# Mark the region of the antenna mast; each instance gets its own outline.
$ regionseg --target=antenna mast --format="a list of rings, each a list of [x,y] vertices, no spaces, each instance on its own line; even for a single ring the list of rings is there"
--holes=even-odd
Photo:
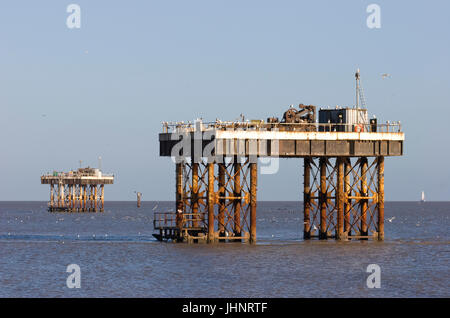
[[[360,107],[361,106],[366,109],[366,105],[362,87],[360,81],[360,69],[358,68],[355,74],[356,82],[356,99],[355,108],[359,109]]]
[[[359,97],[360,80],[360,72],[359,68],[358,68],[355,74],[356,82],[356,103],[355,103],[357,110],[359,107],[359,103],[360,95]]]

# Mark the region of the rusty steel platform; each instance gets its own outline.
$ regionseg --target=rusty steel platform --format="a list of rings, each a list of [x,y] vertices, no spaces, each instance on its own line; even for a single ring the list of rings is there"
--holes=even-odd
[[[46,174],[41,176],[41,184],[50,184],[50,200],[48,203],[48,210],[51,212],[104,212],[104,184],[114,184],[114,175],[104,174],[98,169],[87,167],[73,171],[65,172],[59,172],[55,171],[51,174]]]
[[[259,158],[303,158],[304,187],[303,191],[304,239],[318,238],[323,239],[334,238],[339,240],[384,239],[384,157],[403,155],[404,134],[399,123],[357,125],[357,131],[352,131],[353,127],[338,127],[345,124],[323,124],[315,123],[299,124],[267,123],[262,121],[244,122],[220,122],[204,123],[199,120],[193,123],[163,123],[163,132],[159,134],[160,156],[171,157],[176,166],[176,208],[180,214],[193,213],[204,213],[207,217],[199,221],[204,230],[199,232],[207,242],[232,241],[256,242],[256,216],[257,166]],[[173,224],[170,237],[177,241],[187,241],[183,235],[183,223]],[[164,234],[161,230],[155,237],[164,241]]]
[[[198,129],[192,124],[174,124],[164,123],[164,132],[159,134],[160,150],[160,156],[173,156],[178,147],[182,146],[183,152],[178,154],[189,158],[192,149],[200,147],[202,156],[246,156],[292,158],[301,158],[314,156],[323,157],[348,156],[353,157],[368,156],[403,156],[403,149],[404,133],[400,131],[400,124],[388,124],[378,125],[377,132],[368,132],[372,127],[367,125],[366,130],[361,132],[311,131],[301,131],[303,124],[260,124],[238,123],[216,123],[202,124]],[[318,130],[323,127],[329,127],[329,124],[315,124]],[[289,128],[293,130],[285,130]]]

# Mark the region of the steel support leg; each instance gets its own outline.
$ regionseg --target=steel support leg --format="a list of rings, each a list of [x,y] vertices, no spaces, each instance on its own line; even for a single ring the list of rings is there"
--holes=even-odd
[[[340,240],[344,239],[344,200],[344,161],[342,157],[338,157],[336,160],[337,170],[337,183],[336,192],[337,220],[336,239]]]
[[[214,225],[214,211],[215,201],[214,196],[215,198],[214,187],[214,163],[209,163],[207,164],[208,172],[208,238],[207,238],[209,243],[211,243],[215,241]]]
[[[226,193],[225,192],[225,184],[226,168],[224,164],[219,162],[218,167],[218,192],[219,198],[218,223],[219,237],[224,237],[225,235],[225,211],[226,207],[225,206],[226,202],[225,197]]]
[[[54,209],[55,204],[54,203],[54,185],[52,184],[50,184],[50,211],[53,211]]]
[[[100,211],[103,212],[104,212],[104,184],[102,184],[101,187],[101,207]]]
[[[234,200],[234,232],[235,236],[240,237],[241,235],[240,213],[241,209],[241,186],[240,181],[241,163],[237,161],[241,159],[239,158],[235,158],[234,169],[234,195],[235,199]]]
[[[310,218],[311,204],[311,187],[310,183],[311,171],[311,158],[304,158],[304,186],[303,197],[304,219],[304,231],[303,236],[304,240],[311,239],[311,222]]]
[[[382,241],[383,239],[384,241],[384,157],[380,156],[381,157],[378,157],[377,167],[378,183],[378,221],[377,219],[378,227],[378,240]]]
[[[327,239],[327,182],[327,158],[321,157],[319,161],[320,171],[320,193],[319,197],[320,213],[320,226],[319,239]]]
[[[351,206],[352,202],[350,198],[351,194],[350,175],[351,167],[351,163],[350,158],[346,158],[345,160],[344,169],[344,195],[345,199],[344,204],[344,229],[346,237],[351,235]]]
[[[368,236],[367,219],[368,201],[365,197],[369,196],[368,195],[367,180],[367,176],[368,162],[366,157],[362,157],[361,160],[360,166],[361,180],[360,209],[361,217],[360,215],[361,221],[361,233],[360,235],[364,236]]]
[[[192,217],[193,222],[192,223],[193,227],[198,227],[198,225],[197,214],[199,209],[198,198],[198,194],[199,190],[198,186],[199,176],[198,174],[199,170],[199,164],[197,163],[192,163],[192,180],[191,201],[191,210],[194,215]]]
[[[256,241],[256,218],[257,196],[257,163],[250,163],[250,198],[250,243],[255,243]]]
[[[182,213],[184,213],[183,194],[183,164],[181,163],[176,163],[176,199],[175,197],[176,205],[176,225],[181,234],[181,231],[183,226],[182,223]]]

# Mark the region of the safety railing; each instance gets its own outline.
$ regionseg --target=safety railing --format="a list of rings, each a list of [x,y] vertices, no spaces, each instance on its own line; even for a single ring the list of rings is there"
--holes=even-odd
[[[100,175],[79,174],[76,174],[64,173],[62,172],[55,175],[51,173],[44,175],[41,176],[41,179],[46,178],[80,178],[84,177],[99,178],[114,178],[114,174],[107,174],[103,173]]]
[[[183,228],[187,229],[191,229],[196,228],[196,229],[201,228],[206,228],[206,221],[205,223],[206,217],[206,213],[183,213]]]
[[[194,123],[190,122],[163,122],[163,133],[186,132],[192,132],[196,131],[196,126],[201,128],[202,131],[214,129],[217,130],[237,131],[248,130],[256,130],[269,131],[273,130],[284,131],[293,131],[346,132],[370,132],[393,133],[397,133],[402,131],[400,121],[394,122],[387,122],[382,124],[360,123],[353,123],[351,124],[341,123],[267,123],[262,121],[238,122],[227,122],[218,121],[214,122],[202,122],[200,126],[198,126]]]
[[[154,215],[154,221],[153,219],[154,229],[176,228],[176,213],[174,212],[155,212]]]
[[[181,213],[178,217],[176,212],[154,212],[154,218],[153,222],[155,230],[160,229],[169,229],[178,228],[177,223],[180,221],[182,222],[182,229],[195,229],[204,228],[206,223],[206,213]],[[180,220],[177,219],[180,216]]]

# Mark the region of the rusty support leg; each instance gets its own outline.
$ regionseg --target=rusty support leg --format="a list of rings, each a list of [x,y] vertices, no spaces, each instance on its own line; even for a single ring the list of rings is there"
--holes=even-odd
[[[57,204],[58,210],[61,206],[60,199],[60,188],[61,184],[59,182],[57,186],[57,191],[56,195],[57,197]]]
[[[86,185],[85,194],[86,202],[85,206],[86,212],[90,212],[90,186],[88,185]]]
[[[320,171],[320,192],[319,196],[320,216],[320,224],[319,239],[327,239],[327,226],[326,222],[327,216],[327,160],[325,157],[321,157],[319,161]]]
[[[344,171],[344,199],[345,197],[344,206],[344,228],[345,236],[350,236],[351,234],[351,220],[350,222],[351,204],[352,204],[351,199],[348,198],[351,196],[350,178],[351,164],[350,158],[346,158],[345,160]]]
[[[81,185],[79,185],[79,212],[83,212],[83,186]]]
[[[234,170],[234,198],[235,196],[234,203],[234,232],[235,236],[240,237],[241,235],[240,213],[241,207],[241,191],[240,176],[241,168],[240,157],[235,157]]]
[[[87,198],[88,194],[87,187],[86,185],[81,186],[83,187],[83,197],[82,212],[86,212],[87,210]]]
[[[76,198],[75,189],[76,191],[75,187],[77,186],[73,185],[71,187],[71,211],[74,212],[75,210],[75,202]]]
[[[176,213],[178,217],[176,219],[176,226],[180,232],[181,235],[181,233],[183,225],[182,224],[182,217],[178,215],[184,213],[183,194],[183,164],[181,163],[176,163],[176,199],[175,197],[176,203]]]
[[[85,195],[86,201],[85,208],[86,212],[90,212],[91,211],[90,208],[90,186],[88,185],[86,185],[85,191]]]
[[[90,186],[86,185],[84,190],[84,208],[85,212],[88,212],[89,210],[89,187]]]
[[[71,189],[72,185],[68,185],[66,186],[67,188],[67,194],[66,198],[67,206],[67,211],[70,212],[71,212],[71,201],[72,203],[71,196],[71,192],[72,194]]]
[[[77,206],[77,210],[78,212],[82,212],[82,186],[80,185],[76,186],[78,187],[78,191]]]
[[[101,187],[101,207],[100,212],[104,212],[104,184],[102,184]]]
[[[191,202],[191,208],[192,212],[194,215],[192,216],[193,224],[192,224],[194,228],[199,226],[198,225],[197,216],[199,206],[198,203],[198,191],[199,191],[198,187],[199,175],[198,177],[199,164],[197,163],[192,163],[192,181]]]
[[[225,182],[226,168],[224,164],[219,162],[218,167],[218,186],[219,204],[218,219],[218,223],[219,237],[224,237],[225,235],[225,201]]]
[[[377,167],[378,183],[378,221],[378,240],[382,241],[383,239],[384,241],[384,158],[385,157],[382,156],[378,157]]]
[[[336,159],[337,169],[337,182],[336,193],[337,219],[336,240],[344,240],[344,227],[343,223],[344,217],[344,160],[341,156]]]
[[[78,185],[74,185],[74,211],[76,212],[80,210],[78,210],[79,194],[79,190]]]
[[[361,158],[360,168],[361,176],[361,192],[360,197],[367,197],[368,193],[367,184],[367,176],[368,162],[366,157],[362,157],[364,158]],[[368,234],[367,223],[367,218],[368,200],[364,198],[365,199],[360,199],[360,203],[361,223],[361,235],[363,236],[367,236]]]
[[[95,212],[94,206],[95,204],[95,189],[96,189],[94,185],[92,183],[91,188],[91,211],[94,212]]]
[[[311,239],[311,222],[310,218],[311,204],[311,188],[310,181],[311,173],[310,175],[311,169],[311,158],[304,158],[304,190],[303,195],[304,217],[304,232],[303,236],[304,240]]]
[[[50,211],[53,211],[54,209],[54,184],[50,184]]]
[[[209,163],[207,164],[208,172],[208,243],[211,243],[215,241],[214,224],[214,210],[215,204],[214,199],[215,195],[214,190],[214,163]]]
[[[87,199],[88,195],[87,191],[88,187],[85,185],[82,187],[84,188],[83,193],[84,193],[83,200],[83,211],[86,212],[87,210]]]
[[[140,208],[141,206],[141,193],[139,192],[137,192],[137,208]]]
[[[89,188],[90,193],[89,198],[89,211],[94,211],[93,209],[93,205],[94,192],[93,185],[90,185]]]
[[[256,241],[256,218],[257,196],[257,163],[250,163],[250,218],[250,243],[255,243]]]
[[[98,198],[97,189],[97,185],[94,185],[94,212],[97,212],[97,202]]]
[[[66,185],[64,184],[62,184],[61,189],[61,199],[63,210],[67,207],[66,202],[66,195],[65,197],[66,191]]]

